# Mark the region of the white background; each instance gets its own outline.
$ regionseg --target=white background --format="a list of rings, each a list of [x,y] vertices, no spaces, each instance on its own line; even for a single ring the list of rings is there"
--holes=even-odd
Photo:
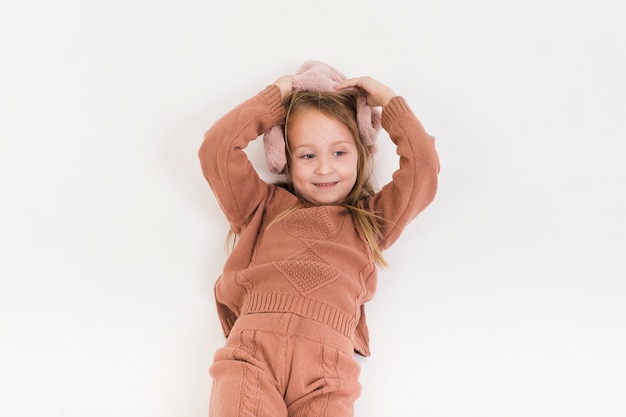
[[[442,164],[438,197],[385,255],[393,267],[380,273],[379,293],[368,308],[373,356],[361,360],[363,393],[356,406],[356,416],[605,417],[626,415],[626,221],[626,63],[626,3],[618,0],[438,1],[193,1],[112,0],[105,2],[35,0],[5,3],[0,13],[0,416],[187,417],[206,416],[210,387],[208,366],[223,340],[211,288],[222,266],[227,225],[201,173],[196,154],[205,130],[226,111],[310,58],[328,62],[349,76],[372,75],[404,96],[437,142]],[[377,180],[385,182],[396,165],[395,152],[381,133]],[[267,175],[257,141],[249,150],[262,175]]]

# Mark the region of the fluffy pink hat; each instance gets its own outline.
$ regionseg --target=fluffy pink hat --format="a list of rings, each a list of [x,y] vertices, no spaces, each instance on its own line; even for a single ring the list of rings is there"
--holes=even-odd
[[[334,91],[334,86],[347,78],[334,68],[320,61],[310,60],[304,62],[292,78],[294,91]],[[367,146],[375,150],[375,143],[377,135],[381,128],[381,114],[379,108],[373,108],[367,105],[365,92],[360,89],[352,89],[358,91],[357,98],[357,124],[362,142]],[[263,139],[267,164],[271,172],[278,174],[283,172],[286,164],[285,143],[283,126],[276,125],[266,132]]]

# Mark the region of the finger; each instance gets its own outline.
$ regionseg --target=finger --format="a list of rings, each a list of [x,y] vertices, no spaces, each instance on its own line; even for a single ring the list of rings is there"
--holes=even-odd
[[[362,85],[362,81],[360,77],[358,78],[353,78],[344,80],[335,86],[336,91],[337,90],[354,87],[361,87]]]

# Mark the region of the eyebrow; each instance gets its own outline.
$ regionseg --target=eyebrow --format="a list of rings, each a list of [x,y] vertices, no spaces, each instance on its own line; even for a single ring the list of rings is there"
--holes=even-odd
[[[336,146],[342,144],[352,145],[356,146],[354,143],[346,140],[341,140],[330,143],[330,146]],[[294,150],[304,147],[309,147],[313,148],[316,147],[315,144],[305,143],[292,148]]]

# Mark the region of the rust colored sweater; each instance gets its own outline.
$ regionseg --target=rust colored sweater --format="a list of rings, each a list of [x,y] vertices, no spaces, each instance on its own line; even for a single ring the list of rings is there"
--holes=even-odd
[[[271,84],[258,94],[244,102],[221,118],[207,131],[199,153],[203,172],[234,232],[239,234],[239,240],[226,262],[222,273],[214,286],[219,316],[226,336],[240,315],[267,312],[289,312],[323,323],[352,340],[356,353],[369,357],[369,339],[363,306],[376,293],[377,271],[367,242],[355,227],[352,217],[345,208],[338,206],[303,206],[267,227],[270,223],[298,202],[298,198],[287,190],[265,182],[258,176],[243,150],[253,140],[275,125],[284,123],[285,114],[279,88]],[[365,204],[371,209],[385,218],[380,246],[383,250],[396,241],[404,227],[431,202],[436,193],[439,164],[433,138],[427,134],[402,97],[395,97],[382,111],[382,125],[396,145],[400,161],[391,181]]]

